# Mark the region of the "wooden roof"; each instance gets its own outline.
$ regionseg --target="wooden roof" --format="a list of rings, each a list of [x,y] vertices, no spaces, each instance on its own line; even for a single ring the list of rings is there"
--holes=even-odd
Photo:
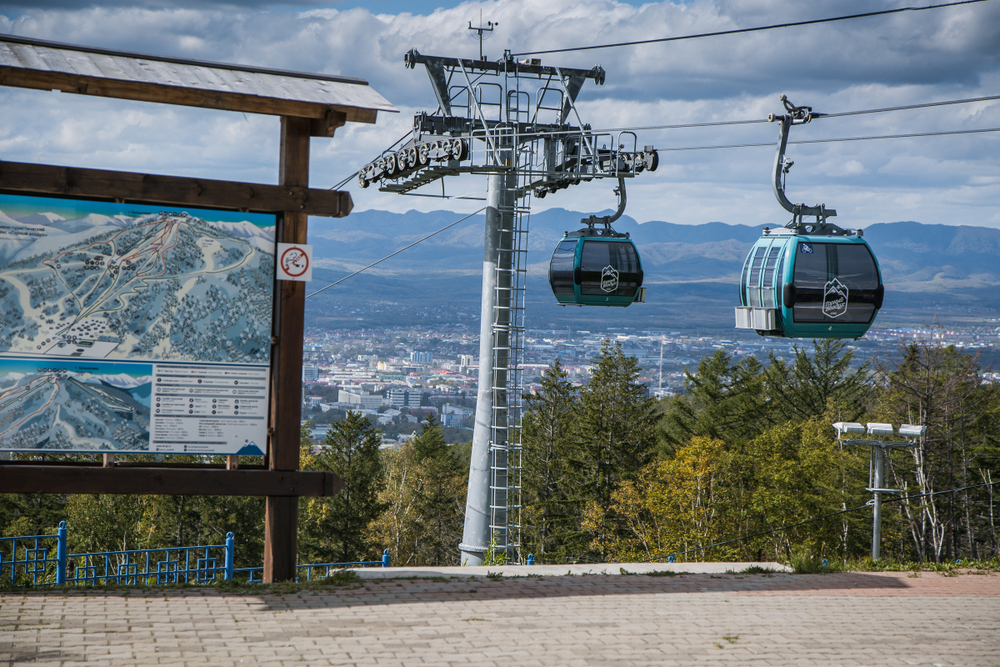
[[[361,79],[146,55],[49,42],[0,34],[0,85],[20,87],[243,112],[329,120],[333,114],[343,121],[374,123],[378,111],[396,112],[396,108]]]

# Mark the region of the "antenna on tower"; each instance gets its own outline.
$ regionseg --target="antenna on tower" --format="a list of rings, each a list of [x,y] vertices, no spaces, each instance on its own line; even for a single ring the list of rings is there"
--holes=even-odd
[[[480,21],[478,27],[473,27],[471,21],[469,21],[468,28],[469,30],[477,32],[480,46],[480,61],[484,61],[487,59],[483,53],[483,49],[484,33],[492,33],[499,24],[498,22],[487,21],[485,26],[483,25],[482,14],[482,9],[480,12]]]

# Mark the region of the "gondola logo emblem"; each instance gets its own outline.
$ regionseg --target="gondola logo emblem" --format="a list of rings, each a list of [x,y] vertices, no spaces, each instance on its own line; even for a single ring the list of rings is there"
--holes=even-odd
[[[619,285],[619,272],[610,265],[603,268],[601,276],[601,286],[602,290],[609,293],[617,290]]]
[[[849,292],[848,288],[835,277],[827,283],[824,290],[823,311],[824,315],[831,318],[837,318],[847,313]]]

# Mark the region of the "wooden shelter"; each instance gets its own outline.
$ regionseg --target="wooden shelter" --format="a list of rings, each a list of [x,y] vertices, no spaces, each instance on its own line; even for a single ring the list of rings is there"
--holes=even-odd
[[[309,150],[311,137],[332,137],[336,129],[348,122],[375,123],[378,112],[397,110],[361,79],[136,54],[0,35],[0,85],[222,110],[280,116],[279,184],[270,185],[0,161],[0,192],[21,195],[74,197],[145,204],[201,207],[277,214],[277,242],[307,243],[307,216],[344,217],[353,208],[349,193],[309,188]],[[342,484],[332,473],[299,471],[299,452],[305,283],[281,281],[276,291],[272,348],[268,446],[263,466],[239,466],[233,456],[228,466],[116,463],[107,456],[104,465],[0,461],[0,493],[123,493],[266,496],[264,581],[290,580],[295,577],[298,496],[332,496]]]

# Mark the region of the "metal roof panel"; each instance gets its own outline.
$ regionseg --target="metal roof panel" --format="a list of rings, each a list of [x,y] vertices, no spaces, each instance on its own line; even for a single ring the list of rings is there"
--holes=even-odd
[[[27,83],[2,79],[8,85],[22,85],[39,88],[47,73],[80,77],[80,85],[70,92],[87,93],[87,84],[96,79],[129,83],[131,87],[104,86],[98,94],[126,99],[135,98],[135,84],[144,88],[140,100],[176,103],[169,90],[182,87],[188,93],[183,104],[197,106],[197,93],[204,93],[205,105],[219,107],[218,94],[228,94],[225,108],[261,113],[260,99],[281,101],[302,105],[314,105],[324,108],[353,108],[378,111],[398,111],[394,106],[362,80],[336,76],[151,56],[52,43],[0,34],[0,69],[27,71],[42,74]],[[246,109],[241,108],[240,97],[253,98]],[[280,113],[292,113],[279,105]]]

